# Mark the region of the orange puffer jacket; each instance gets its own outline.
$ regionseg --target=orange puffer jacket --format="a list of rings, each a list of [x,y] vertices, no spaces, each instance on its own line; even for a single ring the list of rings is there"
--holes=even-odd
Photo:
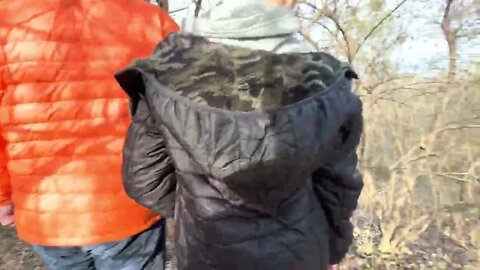
[[[71,246],[95,244],[122,239],[142,231],[159,219],[155,214],[131,201],[123,190],[121,178],[121,151],[129,121],[128,100],[114,79],[113,74],[130,63],[135,58],[149,55],[157,43],[178,27],[165,12],[141,0],[1,0],[0,8],[0,206],[13,202],[15,209],[15,221],[19,236],[27,242],[49,246]]]

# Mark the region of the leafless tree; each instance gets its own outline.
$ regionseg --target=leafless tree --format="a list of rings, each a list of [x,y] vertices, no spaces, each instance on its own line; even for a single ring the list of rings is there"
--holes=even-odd
[[[480,6],[478,1],[470,0],[444,0],[445,2],[442,19],[440,24],[445,39],[448,45],[449,61],[448,78],[450,82],[457,78],[456,74],[458,71],[458,47],[459,43],[466,39],[476,39],[480,33]]]
[[[169,12],[169,4],[168,0],[158,0],[158,6],[168,12]]]
[[[449,73],[448,77],[450,81],[454,80],[457,68],[457,37],[458,29],[453,28],[452,25],[451,13],[452,9],[452,4],[455,0],[446,0],[446,5],[444,10],[443,17],[441,24],[441,28],[447,42],[449,51]]]

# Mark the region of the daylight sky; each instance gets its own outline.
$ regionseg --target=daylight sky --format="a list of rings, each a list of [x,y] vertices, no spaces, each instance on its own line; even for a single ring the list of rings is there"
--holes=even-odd
[[[392,59],[402,71],[409,72],[417,72],[426,75],[433,75],[436,71],[432,67],[431,63],[436,63],[437,68],[446,68],[448,56],[448,48],[443,36],[438,22],[441,17],[441,7],[437,8],[432,8],[432,6],[439,6],[439,0],[410,0],[408,8],[409,12],[400,18],[411,22],[407,27],[406,31],[410,37],[402,46],[398,46],[393,54]],[[480,60],[480,36],[475,39],[467,42],[463,40],[459,42],[460,60],[459,58],[460,65],[466,66],[474,60]],[[170,0],[170,11],[177,10],[186,7],[190,0]],[[172,16],[180,25],[182,20],[186,13],[184,12],[175,12]],[[399,0],[387,0],[389,8],[394,6]],[[208,3],[209,0],[203,0]]]

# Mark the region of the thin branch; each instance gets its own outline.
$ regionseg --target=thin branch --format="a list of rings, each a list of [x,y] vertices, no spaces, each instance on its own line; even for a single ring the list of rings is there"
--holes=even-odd
[[[365,88],[372,90],[372,91],[378,87],[386,83],[388,83],[397,80],[402,80],[408,78],[408,77],[413,78],[415,77],[413,76],[410,76],[406,77],[394,77],[386,79],[387,80],[380,81],[370,86],[366,86]]]
[[[422,154],[407,161],[405,161],[420,149],[425,147],[420,143],[411,147],[407,154],[404,155],[397,160],[393,165],[389,167],[391,171],[395,170],[400,167],[400,165],[405,163],[406,162],[408,163],[431,156],[438,156],[438,155],[434,153],[430,153]],[[454,125],[452,124],[434,131],[430,133],[427,137],[433,139],[438,137],[441,133],[452,130],[457,130],[475,128],[480,128],[480,125],[476,124],[468,125]]]
[[[168,12],[169,12],[169,4],[168,0],[158,0],[157,3],[160,8]]]
[[[457,177],[450,175],[446,174],[436,173],[435,175],[450,179],[458,181],[463,182],[471,183],[472,182],[468,180],[463,178]]]
[[[325,6],[323,9],[319,9],[317,6],[306,1],[301,2],[306,5],[319,12],[318,14],[320,15],[324,15],[325,17],[330,19],[335,25],[337,29],[341,32],[343,38],[346,44],[347,52],[347,56],[349,63],[353,62],[354,55],[353,55],[350,41],[346,31],[342,26],[335,12],[329,9]],[[333,35],[332,31],[325,27],[323,27]],[[315,23],[321,26],[323,26],[322,24],[317,21]]]
[[[196,0],[195,3],[195,13],[194,15],[196,19],[199,15],[202,5],[202,0]]]
[[[311,45],[315,47],[317,51],[320,51],[320,48],[319,48],[317,43],[313,41],[309,35],[309,34],[302,32],[300,32],[300,33],[305,40],[311,44]]]
[[[452,125],[439,129],[433,133],[435,134],[439,134],[447,131],[458,130],[469,129],[473,129],[480,128],[480,124],[472,124],[470,125],[466,124],[464,125]]]
[[[443,16],[442,25],[445,24],[449,23],[449,17],[451,9],[451,5],[453,1],[454,0],[446,0],[446,5],[445,7]]]
[[[357,54],[364,44],[376,30],[379,27],[389,18],[401,7],[409,0],[402,0],[399,4],[384,17],[375,25],[363,39],[359,45],[356,50],[356,54]]]
[[[316,14],[315,16],[310,18],[305,16],[299,15],[300,18],[308,20],[312,20],[314,24],[316,24],[322,27],[323,28],[330,34],[334,37],[337,37],[337,34],[335,33],[329,28],[324,24],[320,22],[319,21],[323,14],[324,15],[325,15],[323,11],[317,8],[315,5],[305,1],[302,3],[316,10]]]
[[[300,4],[304,4],[310,7],[315,10],[319,10],[317,6],[307,1],[302,1],[298,3]]]
[[[352,53],[353,48],[351,48],[349,37],[346,31],[342,26],[339,21],[337,16],[330,11],[324,12],[325,13],[323,14],[328,18],[334,23],[336,27],[341,33],[344,40],[346,44],[347,50],[347,54],[348,62],[351,63],[352,63],[354,59],[354,55]]]
[[[188,9],[188,7],[183,7],[185,8],[180,8],[169,12],[169,14],[172,14],[183,11]]]
[[[405,102],[397,100],[393,98],[381,97],[377,97],[379,98],[375,98],[374,103],[377,103],[378,99],[379,100],[387,101],[392,102],[400,105],[403,106],[413,107]]]
[[[324,24],[318,21],[317,21],[314,23],[320,26],[325,29],[328,33],[336,39],[338,40],[338,35],[335,33]]]
[[[431,153],[432,154],[428,154],[420,155],[411,159],[412,160],[407,161],[407,163],[411,163],[421,160],[431,157],[436,157],[440,156],[439,154]]]

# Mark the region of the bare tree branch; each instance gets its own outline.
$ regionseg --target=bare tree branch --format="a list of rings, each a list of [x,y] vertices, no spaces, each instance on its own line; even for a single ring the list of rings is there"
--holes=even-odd
[[[317,43],[312,40],[309,34],[302,31],[302,32],[299,33],[303,36],[303,38],[308,42],[313,46],[314,46],[317,51],[320,51],[320,48],[319,48]]]
[[[401,167],[400,165],[404,164],[405,162],[410,163],[427,157],[431,157],[437,155],[434,153],[429,153],[421,154],[415,157],[409,158],[420,150],[425,149],[426,145],[425,147],[422,143],[418,143],[420,144],[413,145],[406,154],[401,157],[393,164],[389,167],[392,171],[397,169]],[[463,125],[459,124],[451,124],[435,130],[426,137],[432,139],[438,138],[441,133],[448,131],[457,130],[480,128],[480,124],[467,124]],[[430,140],[425,140],[428,141]]]
[[[353,63],[355,56],[353,52],[352,43],[351,45],[350,38],[347,32],[343,27],[340,22],[338,16],[326,7],[323,10],[323,14],[332,21],[340,32],[341,33],[346,45],[347,54],[347,58],[349,63]]]
[[[310,7],[318,12],[318,19],[319,19],[324,16],[332,21],[337,29],[341,34],[345,42],[347,58],[349,63],[352,63],[355,57],[350,39],[346,30],[342,26],[338,17],[336,13],[336,9],[332,10],[326,5],[321,9],[320,9],[315,5],[307,1],[303,1],[302,3]],[[313,23],[315,23],[323,27],[330,33],[335,36],[337,35],[324,25],[317,21]]]
[[[168,12],[169,12],[169,4],[168,0],[158,0],[157,2],[159,7]]]
[[[402,0],[401,2],[397,4],[395,8],[393,9],[376,24],[368,33],[363,39],[358,46],[356,50],[356,54],[358,53],[363,46],[364,44],[377,29],[389,18],[401,7],[409,0]]]
[[[441,28],[447,42],[449,50],[449,72],[448,77],[450,82],[454,80],[455,78],[457,66],[457,55],[456,57],[457,49],[456,44],[457,40],[457,36],[458,32],[451,28],[451,21],[450,17],[451,13],[451,7],[454,0],[446,0],[446,5],[444,11],[443,18],[441,24]]]
[[[196,7],[195,5],[195,15],[193,16],[198,17],[202,6],[202,0],[196,0],[195,3]]]
[[[471,183],[472,182],[467,179],[463,179],[465,178],[458,177],[443,173],[436,173],[435,175],[443,177],[454,180],[458,181],[463,182]]]
[[[168,12],[171,14],[172,14],[183,11],[188,9],[188,7],[183,7],[185,8],[181,8]]]

